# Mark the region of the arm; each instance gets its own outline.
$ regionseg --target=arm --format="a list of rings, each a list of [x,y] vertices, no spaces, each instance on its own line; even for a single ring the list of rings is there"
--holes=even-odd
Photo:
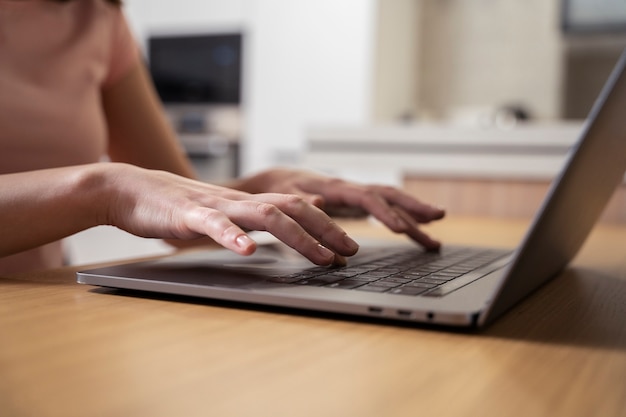
[[[0,257],[32,248],[57,240],[101,223],[104,215],[99,209],[96,189],[98,185],[96,181],[89,178],[89,167],[65,168],[0,175],[0,228],[6,238],[0,240]]]
[[[245,255],[255,252],[255,243],[243,230],[264,230],[273,234],[316,264],[325,265],[338,261],[335,254],[350,256],[357,251],[358,245],[322,211],[297,196],[278,194],[250,194],[189,179],[163,171],[149,170],[126,164],[114,163],[101,163],[4,175],[0,175],[0,230],[12,238],[0,240],[0,257],[44,244],[96,225],[112,225],[141,237],[171,238],[189,240],[207,236],[234,252]]]
[[[268,192],[284,193],[298,195],[310,203],[324,210],[330,215],[340,215],[361,216],[370,214],[394,232],[405,234],[427,249],[436,250],[442,245],[420,230],[419,225],[443,218],[446,212],[438,207],[421,202],[401,190],[390,186],[359,184],[317,174],[311,172],[288,169],[272,169],[250,177],[233,180],[228,186],[251,193]]]
[[[298,195],[310,203],[333,214],[349,210],[353,212],[370,213],[393,231],[406,234],[427,249],[436,249],[441,245],[419,229],[419,224],[442,218],[445,214],[443,210],[420,202],[403,192],[392,187],[356,184],[303,171],[274,169],[246,178],[233,180],[226,186],[249,193],[281,193]],[[143,64],[139,63],[131,72],[103,93],[103,102],[110,134],[110,155],[113,160],[125,162],[148,168],[164,170],[191,178],[195,177],[192,167],[179,146],[174,132],[166,119],[158,97]],[[180,241],[171,243],[181,246]]]
[[[102,99],[109,135],[109,144],[108,153],[111,160],[128,163],[146,168],[164,170],[189,178],[196,178],[195,172],[178,141],[176,134],[165,116],[165,112],[144,64],[139,61],[129,73],[112,86],[102,92]],[[188,241],[167,238],[166,242],[176,247],[194,246],[210,243],[211,239]]]
[[[186,157],[166,116],[143,63],[139,62],[130,72],[115,84],[103,92],[103,107],[105,112],[109,134],[109,155],[112,161],[125,162],[146,168],[164,170],[190,178],[195,178],[195,173],[189,161]]]

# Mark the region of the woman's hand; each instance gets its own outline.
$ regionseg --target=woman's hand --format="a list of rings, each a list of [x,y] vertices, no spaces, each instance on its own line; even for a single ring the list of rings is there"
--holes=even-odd
[[[395,231],[405,233],[429,249],[435,249],[440,245],[420,231],[417,224],[443,217],[442,210],[421,203],[393,187],[359,185],[344,181],[302,172],[275,170],[240,181],[242,191],[204,183],[163,171],[150,170],[122,163],[98,163],[86,165],[0,175],[0,226],[11,238],[0,243],[0,257],[46,244],[97,225],[112,225],[138,236],[182,240],[200,240],[208,238],[237,253],[247,255],[255,251],[256,245],[245,230],[267,231],[319,266],[345,262],[344,256],[355,255],[359,246],[321,209],[355,208],[371,214]]]
[[[113,225],[138,236],[188,240],[207,236],[223,246],[239,254],[248,255],[255,251],[256,245],[244,230],[260,230],[269,232],[316,264],[323,265],[346,262],[342,256],[351,256],[357,252],[358,246],[325,212],[301,196],[296,194],[262,193],[253,194],[195,181],[162,171],[147,170],[130,165],[120,164],[102,164],[108,197],[104,223]]]
[[[370,214],[384,224],[394,232],[406,234],[427,249],[434,250],[440,248],[440,242],[434,240],[419,229],[419,225],[443,218],[446,213],[443,209],[423,203],[404,192],[394,187],[377,185],[362,185],[335,178],[324,176],[309,172],[284,169],[272,169],[238,182],[237,187],[251,193],[261,193],[265,192],[293,194],[324,210],[330,215],[365,215]]]

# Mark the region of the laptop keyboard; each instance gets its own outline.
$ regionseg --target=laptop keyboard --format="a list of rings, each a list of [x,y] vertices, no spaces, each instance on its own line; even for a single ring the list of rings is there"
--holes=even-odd
[[[445,256],[435,252],[419,252],[414,248],[407,248],[406,250],[371,261],[340,267],[314,267],[289,275],[277,277],[271,281],[299,285],[305,285],[404,295],[438,297],[445,295],[501,267],[502,262],[492,265],[495,261],[505,258],[510,252],[500,250],[465,248],[455,248],[446,251]]]

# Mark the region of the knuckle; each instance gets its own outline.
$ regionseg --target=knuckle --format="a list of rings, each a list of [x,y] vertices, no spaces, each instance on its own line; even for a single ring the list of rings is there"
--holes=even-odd
[[[336,232],[339,229],[337,225],[333,220],[329,220],[324,226],[321,232],[323,236]]]
[[[204,224],[213,225],[221,222],[225,218],[224,214],[217,210],[208,208],[204,208],[200,211],[199,215],[201,219]]]
[[[233,223],[224,213],[216,209],[204,208],[198,214],[203,225],[205,233],[218,241],[222,242],[237,234],[239,230],[238,226]]]
[[[174,235],[178,238],[192,238],[206,233],[206,230],[212,229],[217,221],[216,218],[217,213],[210,209],[202,208],[202,209],[194,208],[185,211],[183,216],[178,217],[174,215],[169,219],[169,224],[171,224],[174,230]]]
[[[304,209],[308,203],[301,197],[297,195],[286,195],[284,205],[285,203],[285,208],[291,212],[298,212]]]
[[[277,217],[280,213],[281,211],[274,204],[266,203],[258,203],[256,207],[256,210],[259,215],[264,218],[272,218]]]
[[[379,198],[380,193],[376,190],[371,188],[365,188],[362,192],[365,199],[370,200]]]
[[[235,224],[230,223],[229,225],[224,225],[226,226],[221,229],[219,236],[220,241],[225,241],[230,240],[230,239],[238,234],[240,230]]]
[[[329,178],[327,184],[329,186],[341,186],[346,185],[346,181],[340,178],[334,177],[333,178]]]

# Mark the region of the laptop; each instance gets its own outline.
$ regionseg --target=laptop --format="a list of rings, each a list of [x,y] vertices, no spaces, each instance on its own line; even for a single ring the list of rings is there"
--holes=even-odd
[[[251,304],[321,312],[459,327],[481,327],[486,326],[565,268],[581,247],[617,186],[623,181],[626,168],[626,49],[592,109],[578,141],[571,151],[564,167],[551,186],[547,196],[518,247],[508,252],[497,249],[444,246],[438,253],[426,252],[408,242],[361,242],[361,248],[345,267],[317,267],[277,240],[260,246],[255,254],[244,258],[225,249],[193,251],[153,260],[80,271],[77,275],[77,282],[89,285],[187,296]]]

